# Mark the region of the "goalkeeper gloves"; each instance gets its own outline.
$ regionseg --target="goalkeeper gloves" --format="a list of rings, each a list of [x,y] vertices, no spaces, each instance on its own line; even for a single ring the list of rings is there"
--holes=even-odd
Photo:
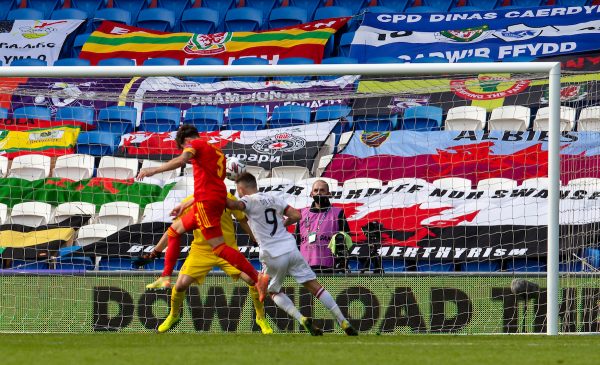
[[[150,253],[145,253],[137,257],[132,261],[133,265],[137,267],[141,267],[146,265],[152,262],[156,259],[161,257],[162,256],[162,252],[155,250],[154,250]]]

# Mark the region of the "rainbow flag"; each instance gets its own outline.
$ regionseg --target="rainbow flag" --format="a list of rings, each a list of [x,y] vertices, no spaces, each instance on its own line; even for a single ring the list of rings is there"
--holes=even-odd
[[[167,57],[178,59],[184,64],[188,59],[203,57],[213,57],[222,59],[228,65],[234,60],[243,57],[265,57],[275,65],[280,58],[304,57],[313,59],[316,64],[321,62],[325,45],[332,35],[347,23],[348,17],[321,20],[294,26],[258,32],[229,32],[210,34],[178,33],[166,33],[105,21],[89,37],[83,47],[79,57],[90,60],[93,65],[103,59],[119,57],[135,59],[139,66],[146,58]]]

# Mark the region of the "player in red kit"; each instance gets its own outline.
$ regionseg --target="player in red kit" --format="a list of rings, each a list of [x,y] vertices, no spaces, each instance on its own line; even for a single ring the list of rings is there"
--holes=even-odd
[[[220,221],[226,206],[227,189],[224,182],[226,157],[217,145],[209,143],[206,139],[200,138],[197,129],[191,125],[184,125],[179,128],[175,139],[179,148],[183,148],[183,153],[179,156],[158,167],[145,168],[140,171],[137,177],[139,179],[179,168],[189,162],[193,165],[194,187],[194,200],[186,206],[179,206],[183,210],[190,204],[194,205],[192,209],[178,220],[174,221],[167,231],[168,241],[163,276],[170,276],[178,258],[181,237],[183,233],[199,228],[215,255],[229,262],[232,266],[245,273],[256,283],[257,290],[263,299],[266,291],[266,285],[268,278],[259,278],[259,274],[256,270],[240,252],[225,244]]]

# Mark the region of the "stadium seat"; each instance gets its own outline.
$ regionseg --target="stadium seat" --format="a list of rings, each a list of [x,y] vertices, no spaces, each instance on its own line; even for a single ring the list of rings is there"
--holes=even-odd
[[[97,122],[98,126],[98,130],[119,134],[124,134],[132,132],[134,130],[137,118],[137,109],[133,107],[123,106],[113,106],[105,108],[99,110]]]
[[[459,7],[453,7],[450,9],[450,13],[458,13],[469,12],[473,11],[473,12],[477,11],[481,11],[485,10],[476,6],[461,6]]]
[[[450,190],[463,191],[467,191],[471,190],[472,182],[468,179],[461,178],[455,177],[449,177],[447,178],[441,178],[433,181],[432,184],[435,188]]]
[[[450,272],[454,271],[454,264],[450,262],[451,263],[439,262],[417,262],[416,268],[418,272]]]
[[[98,269],[100,271],[126,270],[133,270],[132,264],[132,260],[130,258],[120,257],[102,257],[99,262]]]
[[[89,37],[91,33],[83,33],[85,34],[80,34],[76,36],[73,42],[72,52],[71,57],[77,58],[78,57],[82,47]]]
[[[36,10],[42,12],[42,17],[36,20],[42,20],[49,19],[53,11],[63,6],[64,0],[27,0],[26,4],[28,8]]]
[[[129,11],[125,9],[113,8],[104,8],[106,9],[101,9],[95,12],[94,17],[92,23],[92,29],[89,30],[94,30],[105,20],[124,24],[128,25],[132,25],[133,21],[132,19],[132,15]]]
[[[340,39],[340,43],[338,47],[338,56],[344,57],[348,57],[350,52],[350,48],[355,34],[355,32],[347,32],[342,34]]]
[[[530,178],[522,181],[520,185],[521,188],[527,188],[544,189],[548,189],[550,183],[548,178]]]
[[[48,108],[40,106],[26,106],[13,110],[13,119],[28,119],[51,120],[50,110]]]
[[[279,166],[271,169],[271,177],[276,178],[283,178],[288,179],[294,182],[304,179],[309,178],[310,174],[308,168],[299,166]]]
[[[466,2],[465,6],[472,6],[477,7],[484,10],[492,10],[496,8],[501,4],[502,0],[466,0]]]
[[[269,61],[263,58],[255,57],[243,57],[245,58],[240,58],[233,61],[230,65],[268,65]],[[262,76],[248,76],[246,77],[233,77],[230,79],[234,81],[245,82],[262,82],[266,80],[266,77]]]
[[[507,264],[506,271],[511,272],[541,272],[546,271],[546,263],[543,262],[537,259],[516,259],[508,261]]]
[[[209,65],[223,65],[224,63],[223,59],[208,57],[202,57],[196,58],[188,61],[186,65],[202,65],[200,66]],[[200,76],[196,77],[186,77],[187,80],[196,82],[201,83],[211,83],[219,81],[220,79],[219,77],[211,76]]]
[[[487,57],[471,56],[472,57],[467,57],[459,59],[457,62],[460,63],[489,63],[494,62],[494,59],[488,58]]]
[[[57,206],[54,212],[54,222],[58,223],[63,221],[69,218],[74,216],[83,215],[93,217],[96,213],[96,205],[92,203],[86,202],[66,202],[68,203],[63,203]]]
[[[135,66],[135,62],[133,59],[125,58],[106,58],[108,59],[103,59],[98,62],[97,65],[100,66]]]
[[[558,6],[578,6],[591,5],[592,2],[589,0],[555,0],[555,5]]]
[[[448,111],[444,127],[445,130],[455,130],[459,131],[472,130],[483,130],[486,125],[486,109],[482,107],[470,106],[453,107]]]
[[[499,262],[495,261],[476,261],[470,262],[461,263],[460,270],[464,272],[495,272],[500,271],[501,266]]]
[[[261,106],[242,106],[229,109],[228,121],[227,124],[229,130],[252,131],[262,129],[266,126],[267,116],[267,110]]]
[[[182,32],[189,32],[197,34],[212,34],[217,32],[220,20],[218,11],[207,8],[192,8],[184,11],[182,15],[180,24]]]
[[[289,179],[283,178],[276,178],[270,177],[272,178],[265,178],[258,180],[257,181],[258,188],[264,190],[267,188],[271,187],[276,188],[280,185],[285,186],[294,184],[293,183],[293,181]]]
[[[493,109],[491,113],[491,116],[488,122],[488,126],[489,130],[519,131],[524,131],[529,127],[530,121],[530,116],[531,112],[529,107],[522,106],[516,105],[518,106],[504,106]]]
[[[44,19],[44,12],[35,9],[23,8],[17,8],[8,12],[7,16],[7,20],[37,20]]]
[[[171,191],[181,191],[185,192],[185,196],[193,194],[194,190],[194,181],[193,177],[189,176],[180,176],[173,179],[167,180],[166,184],[176,183],[171,189]]]
[[[196,0],[157,0],[156,4],[156,8],[165,9],[171,10],[174,14],[175,18],[175,26],[172,30],[180,30],[179,27],[183,12],[193,7]]]
[[[88,13],[82,10],[76,9],[69,8],[65,9],[58,9],[53,11],[50,17],[51,20],[55,20],[76,19],[85,20],[89,17]]]
[[[77,153],[98,156],[110,155],[114,152],[120,140],[120,134],[110,133],[103,131],[92,131],[90,132],[80,132],[76,145]]]
[[[570,260],[572,261],[563,262],[559,262],[559,272],[574,272],[572,273],[578,272],[587,271],[591,268],[586,267],[585,270],[582,262],[578,261]]]
[[[225,17],[225,31],[230,32],[254,32],[260,30],[263,24],[263,14],[261,10],[247,7],[237,8],[228,11]]]
[[[351,9],[345,7],[337,6],[330,6],[326,7],[322,7],[317,9],[314,16],[314,20],[318,20],[341,17],[346,17],[354,15]],[[336,47],[336,39],[339,40],[341,36],[336,37],[335,35],[331,35],[329,39],[325,46],[324,53],[323,52],[324,57],[330,57],[334,55]],[[354,25],[351,19],[347,25],[338,33],[342,33],[347,29],[355,29]],[[357,24],[359,22],[353,22]],[[357,63],[356,61],[352,63]]]
[[[108,0],[70,0],[71,8],[78,9],[84,11],[90,15],[94,14],[98,10],[104,8],[108,5]]]
[[[576,109],[571,107],[561,106],[560,109],[560,131],[570,131],[575,129]],[[533,130],[538,131],[549,131],[549,119],[550,107],[544,107],[537,110],[535,118],[533,122]]]
[[[8,177],[20,178],[32,181],[49,177],[51,164],[51,158],[48,156],[36,154],[30,154],[26,155],[18,156],[13,159],[10,171]]]
[[[382,132],[389,131],[396,128],[398,121],[397,122],[398,116],[397,114],[389,115],[373,115],[353,116],[353,125],[355,130],[362,130],[366,132]]]
[[[566,186],[568,189],[575,190],[598,191],[600,190],[600,178],[579,178],[575,179],[569,180]]]
[[[307,13],[308,19],[314,19],[313,17],[316,9],[326,4],[327,0],[288,0],[288,6],[292,6],[304,9],[308,12]]]
[[[447,12],[451,6],[453,4],[454,0],[422,0],[421,2],[423,6],[428,6],[436,9],[440,12]]]
[[[178,174],[179,170],[171,170],[154,175],[152,178],[157,179],[164,181],[168,181],[168,180],[176,178]],[[164,164],[165,163],[161,161],[149,160],[143,160],[142,164],[142,168],[151,167],[156,167],[160,166]]]
[[[501,190],[506,190],[510,191],[517,188],[517,181],[512,179],[504,178],[490,178],[486,179],[483,179],[478,182],[477,186],[477,190],[486,190],[490,191]]]
[[[11,62],[10,66],[47,66],[47,62],[46,61],[32,58],[24,58],[20,59],[15,59]]]
[[[246,165],[246,172],[247,172],[255,176],[256,179],[259,179],[266,178],[268,174],[266,170],[263,168],[258,166]]]
[[[369,0],[333,0],[331,5],[338,7],[344,7],[348,8],[351,12],[352,15],[357,14],[359,13],[361,9],[365,8],[369,5],[371,1]]]
[[[4,119],[8,118],[8,109],[6,108],[0,108],[0,119]]]
[[[291,58],[286,58],[278,60],[278,65],[290,65],[309,64],[313,64],[314,62],[311,58],[297,57],[289,57]],[[299,83],[311,80],[310,79],[310,76],[306,75],[307,76],[277,76],[272,79],[278,81],[293,82]]]
[[[308,22],[308,17],[307,13],[305,9],[291,6],[287,6],[273,9],[268,19],[268,25],[269,29],[281,28],[283,27],[294,26]]]
[[[79,229],[76,241],[75,242],[76,245],[83,247],[101,240],[117,232],[119,230],[116,226],[108,224],[99,224],[95,223],[97,224],[92,224],[83,226]]]
[[[99,223],[112,225],[116,226],[119,230],[124,228],[127,226],[137,223],[140,211],[139,205],[135,203],[123,201],[118,201],[116,202],[106,203],[100,207],[97,219]]]
[[[53,65],[56,66],[90,66],[90,61],[86,60],[87,59],[73,58],[64,58],[62,59],[56,60]]]
[[[180,61],[177,59],[166,57],[159,57],[155,58],[151,58],[147,59],[143,62],[143,66],[177,66],[181,65]]]
[[[95,266],[91,258],[83,256],[68,256],[62,257],[57,258],[55,268],[58,270],[87,271],[94,270]]]
[[[410,107],[404,111],[402,129],[406,130],[425,131],[439,130],[442,124],[442,115],[443,111],[441,108],[433,106],[417,106],[413,107]]]
[[[224,31],[224,20],[228,10],[234,8],[239,2],[239,0],[201,0],[201,7],[205,7],[217,11],[219,15],[219,19],[218,24],[219,24],[218,31]]]
[[[165,200],[166,201],[162,201],[151,203],[146,205],[140,223],[157,222],[172,222],[172,217],[170,217],[170,212],[175,208],[175,204],[169,204],[169,202]]]
[[[405,9],[404,13],[411,14],[415,14],[434,13],[438,13],[443,12],[443,11],[437,8],[429,6],[412,6],[414,7],[409,7]]]
[[[248,7],[258,9],[262,11],[263,17],[263,24],[267,24],[266,23],[269,18],[273,10],[277,9],[276,7],[281,5],[283,1],[281,0],[245,0],[245,6]]]
[[[94,126],[94,115],[95,113],[94,108],[88,107],[73,107],[61,107],[57,109],[56,113],[55,120],[60,121],[76,121],[83,122],[89,125]]]
[[[224,116],[224,111],[222,108],[214,106],[198,106],[190,108],[186,111],[184,119],[184,124],[193,124],[200,132],[209,131],[215,131],[220,129],[223,124]]]
[[[130,12],[131,16],[131,22],[134,23],[138,17],[138,14],[144,9],[148,8],[152,0],[113,0],[113,8],[118,8],[126,10]]]
[[[366,63],[371,64],[388,64],[401,63],[405,63],[405,60],[399,58],[393,57],[376,57],[372,58],[368,58]]]
[[[324,58],[321,63],[324,64],[357,64],[358,60],[356,58],[348,57],[331,57],[327,58]],[[341,76],[335,75],[322,75],[317,77],[320,80],[333,80],[338,78]]]
[[[449,63],[449,60],[445,58],[441,57],[423,57],[419,58],[416,58],[412,60],[411,59],[411,63],[415,63],[419,64],[424,63]]]
[[[168,32],[173,31],[175,27],[176,17],[175,13],[171,10],[166,8],[149,8],[147,9],[141,10],[137,18],[136,26],[147,29],[164,32]]]
[[[404,11],[408,5],[408,4],[412,2],[412,0],[378,0],[377,3],[380,6],[387,7],[395,10],[395,11],[400,13]]]
[[[595,247],[588,247],[583,250],[583,257],[582,257],[586,262],[597,270],[600,269],[600,249]],[[591,268],[586,265],[584,266],[586,271],[594,271]]]
[[[0,225],[2,225],[6,223],[7,221],[8,213],[8,209],[6,204],[0,203]]]
[[[315,122],[319,122],[332,120],[346,118],[351,119],[350,115],[352,111],[352,108],[346,105],[325,105],[320,107],[316,110],[315,117]]]
[[[40,227],[38,226],[49,224],[53,213],[53,208],[50,204],[42,202],[22,202],[14,205],[11,212],[11,223],[32,227]]]
[[[274,128],[285,127],[296,125],[301,125],[310,123],[311,117],[311,110],[309,107],[297,105],[285,105],[283,106],[275,106],[269,123],[270,128]]]
[[[596,106],[592,107],[588,107],[581,110],[579,118],[577,124],[577,130],[581,132],[582,131],[600,131],[600,106]]]
[[[393,9],[388,7],[382,6],[370,6],[364,9],[364,10],[371,13],[376,14],[390,13],[394,13],[397,12]]]
[[[70,180],[77,181],[90,178],[93,176],[94,166],[94,157],[90,155],[78,154],[70,154],[57,157],[55,165],[52,174],[53,177],[70,179]]]
[[[344,191],[364,189],[363,190],[382,188],[383,184],[381,180],[372,178],[352,178],[344,181],[343,186]]]
[[[135,178],[138,172],[138,159],[107,156],[103,156],[100,160],[96,173],[98,177],[104,178],[119,179],[123,180]]]
[[[511,5],[515,7],[523,8],[526,7],[536,7],[541,6],[544,1],[545,3],[545,0],[511,0]]]
[[[20,6],[21,0],[4,0],[0,1],[0,20],[5,20],[9,12],[14,9]]]
[[[142,112],[141,120],[139,125],[139,129],[148,132],[168,132],[177,130],[180,124],[181,110],[177,108],[168,106],[158,106],[156,107],[148,108]]]
[[[5,156],[1,156],[0,154],[0,178],[4,178],[7,175],[8,171],[8,158]]]
[[[332,153],[328,155],[323,155],[319,160],[317,165],[317,169],[315,175],[320,177],[331,162],[333,158],[333,157]]]

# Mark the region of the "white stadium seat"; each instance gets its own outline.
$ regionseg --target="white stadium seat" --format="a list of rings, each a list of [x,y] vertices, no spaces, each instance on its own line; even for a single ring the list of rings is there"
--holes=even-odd
[[[523,180],[520,186],[522,188],[527,188],[544,189],[548,189],[549,185],[549,179],[544,177],[540,178],[532,178]]]
[[[0,156],[0,178],[2,178],[6,176],[8,172],[8,158],[5,156]]]
[[[7,222],[8,210],[8,209],[6,204],[0,203],[0,224],[4,224]]]
[[[9,175],[9,176],[29,180],[34,180],[47,178],[50,174],[51,158],[48,156],[33,154],[14,157]]]
[[[393,186],[406,185],[413,185],[428,186],[432,184],[423,179],[417,178],[399,178],[392,180],[388,181],[386,185],[389,187]]]
[[[570,131],[574,129],[575,125],[576,113],[576,109],[570,107],[560,106],[560,131]],[[549,131],[549,107],[544,107],[537,110],[536,117],[535,116],[533,129],[537,131]]]
[[[350,141],[354,132],[352,131],[347,132],[341,133],[338,143],[337,148],[337,152],[339,152],[343,150],[347,145]]]
[[[443,178],[433,181],[432,184],[435,187],[441,189],[461,191],[467,191],[471,190],[472,182],[468,179],[452,177],[447,178]]]
[[[174,185],[171,190],[176,190],[185,191],[187,195],[195,193],[194,192],[194,181],[193,177],[189,176],[181,176],[173,179],[170,179],[165,182],[165,185],[172,183],[175,183],[175,187]]]
[[[97,171],[97,176],[105,178],[122,179],[120,180],[135,178],[138,172],[138,159],[133,159],[107,156],[101,158]]]
[[[374,188],[380,188],[384,185],[381,180],[372,178],[354,178],[346,180],[343,184],[343,190],[354,190]]]
[[[26,202],[14,205],[11,212],[11,222],[15,224],[19,224],[32,227],[36,227],[48,224],[52,217],[53,211],[53,207],[49,204],[42,202]]]
[[[321,176],[327,167],[331,162],[333,158],[333,155],[323,155],[318,161],[318,165],[316,173],[317,176]]]
[[[101,206],[98,216],[98,223],[109,224],[116,226],[119,230],[129,225],[137,223],[140,211],[139,205],[131,202],[120,201],[118,202],[107,203]]]
[[[579,178],[577,179],[573,179],[568,182],[566,186],[568,188],[574,190],[600,191],[600,178]]]
[[[517,188],[518,185],[516,180],[505,178],[491,178],[485,179],[479,181],[477,185],[477,190],[511,190]]]
[[[267,171],[264,168],[257,166],[246,165],[246,172],[247,172],[253,175],[257,180],[260,179],[266,178],[268,175]]]
[[[465,130],[484,130],[486,123],[486,109],[481,107],[469,106],[462,106],[460,107],[456,107],[449,109],[445,122],[444,130],[456,130],[460,131]]]
[[[175,178],[178,174],[178,170],[177,169],[165,172],[154,175],[150,178],[158,179],[164,181]],[[152,167],[156,167],[160,166],[164,164],[165,163],[161,161],[147,160],[143,160],[142,163],[142,168]]]
[[[531,113],[530,108],[522,106],[503,106],[493,109],[488,124],[489,130],[518,131],[525,131],[529,126]]]
[[[59,156],[56,161],[52,176],[60,178],[65,178],[76,181],[93,177],[94,163],[94,157],[90,155],[80,154],[71,154],[67,155]]]
[[[579,118],[577,125],[577,131],[600,131],[600,106],[595,106],[593,107],[589,107],[582,109]]]
[[[82,226],[79,230],[75,245],[80,246],[85,246],[98,241],[111,235],[119,231],[116,226],[108,224],[92,224],[90,225]]]
[[[170,213],[177,204],[177,201],[165,201],[167,200],[148,204],[146,206],[140,223],[153,222],[171,222],[173,217],[170,217]]]
[[[307,167],[293,166],[280,166],[278,167],[272,168],[271,172],[271,176],[275,178],[285,178],[289,179],[293,181],[298,181],[310,177],[309,171]]]
[[[96,205],[92,203],[84,202],[66,202],[68,203],[63,203],[57,206],[54,213],[54,221],[58,223],[73,216],[80,215],[88,215],[94,217],[96,213]]]

